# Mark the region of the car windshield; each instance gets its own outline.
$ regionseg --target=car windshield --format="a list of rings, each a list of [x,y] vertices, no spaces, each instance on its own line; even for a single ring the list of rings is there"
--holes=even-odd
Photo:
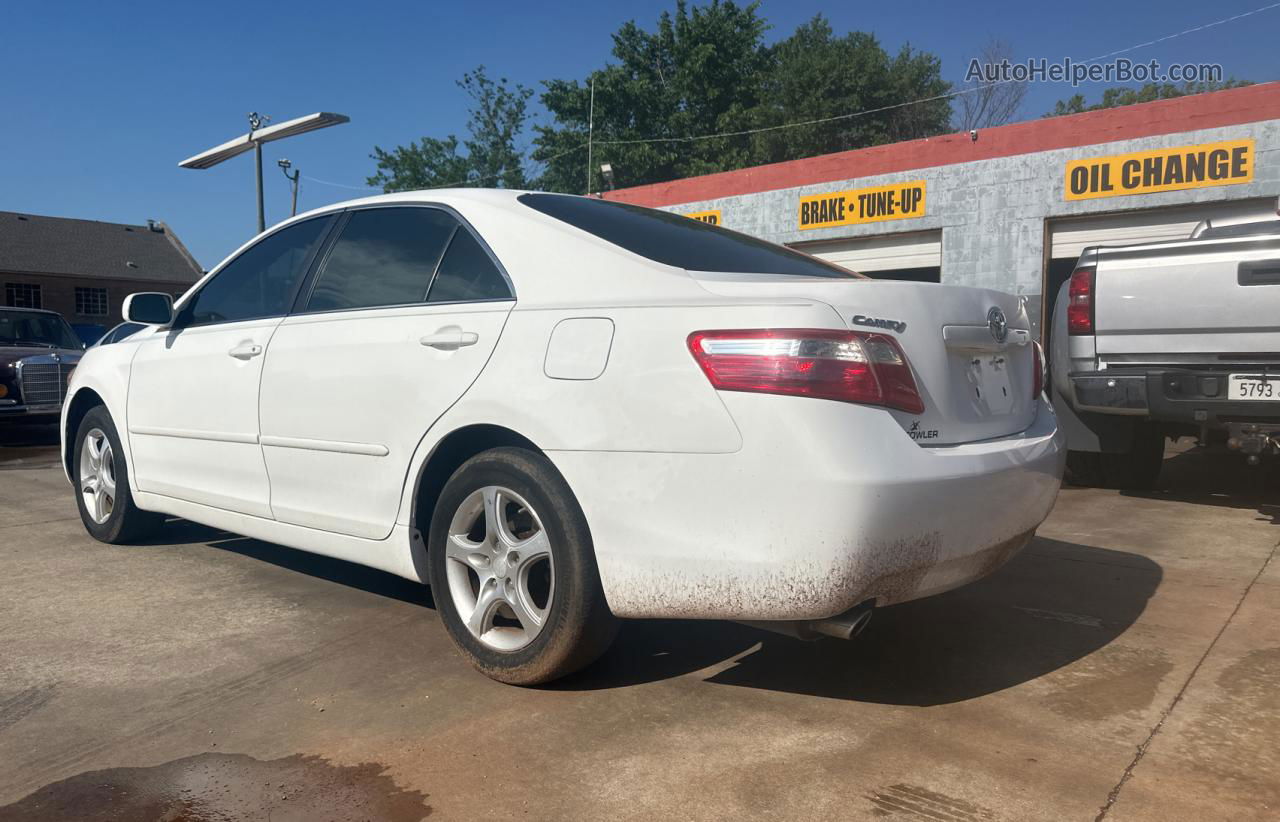
[[[0,345],[10,346],[25,345],[40,345],[57,348],[80,349],[82,345],[70,327],[62,317],[54,313],[8,309],[0,309]]]
[[[653,261],[693,271],[733,273],[757,273],[847,279],[866,279],[862,275],[785,247],[673,213],[587,197],[534,193],[521,195],[518,200],[527,206]]]

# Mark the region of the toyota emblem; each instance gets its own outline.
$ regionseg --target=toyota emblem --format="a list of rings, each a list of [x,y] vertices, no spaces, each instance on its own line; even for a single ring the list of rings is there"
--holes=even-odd
[[[990,309],[987,316],[988,327],[994,339],[999,343],[1004,343],[1008,336],[1008,325],[1006,317],[1003,310],[997,306]]]

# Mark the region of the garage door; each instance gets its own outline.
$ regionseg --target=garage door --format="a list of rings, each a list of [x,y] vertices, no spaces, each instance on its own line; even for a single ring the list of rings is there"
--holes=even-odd
[[[1056,220],[1050,223],[1050,257],[1076,259],[1086,247],[1098,245],[1119,245],[1187,238],[1200,221],[1209,219],[1216,223],[1225,224],[1275,216],[1276,199],[1261,199],[1175,207],[1162,209]]]
[[[941,265],[941,230],[927,231],[796,244],[797,249],[858,272],[867,273],[913,269],[939,269]]]

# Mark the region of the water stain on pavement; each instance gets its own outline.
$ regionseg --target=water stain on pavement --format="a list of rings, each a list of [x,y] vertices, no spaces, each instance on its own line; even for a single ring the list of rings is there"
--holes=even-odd
[[[1193,714],[1175,754],[1198,770],[1210,774],[1239,792],[1247,790],[1260,802],[1273,808],[1280,804],[1280,696],[1275,682],[1280,681],[1280,647],[1252,649],[1223,669],[1217,678],[1213,699]]]
[[[424,793],[399,787],[379,763],[338,766],[318,756],[294,755],[272,760],[259,760],[243,754],[206,753],[150,767],[109,769],[86,772],[46,786],[11,805],[0,807],[0,821],[49,822],[73,819],[85,822],[226,822],[267,819],[278,822],[385,820],[393,822],[418,822],[432,814]]]
[[[1152,703],[1163,680],[1173,669],[1173,664],[1161,650],[1112,645],[1091,656],[1073,670],[1060,673],[1055,677],[1062,685],[1047,700],[1048,706],[1058,714],[1073,719],[1098,721],[1129,712],[1143,710]]]

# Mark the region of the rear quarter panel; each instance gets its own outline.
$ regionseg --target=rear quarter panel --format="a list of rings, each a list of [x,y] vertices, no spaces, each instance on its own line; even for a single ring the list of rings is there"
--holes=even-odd
[[[790,303],[737,303],[722,301],[619,307],[514,309],[488,366],[468,392],[437,421],[418,446],[408,476],[412,481],[437,445],[449,432],[477,423],[500,425],[519,433],[553,456],[556,451],[595,451],[724,454],[738,451],[743,439],[719,394],[714,390],[687,348],[687,337],[692,331],[719,328],[790,327],[840,327],[840,317],[827,305],[809,301]],[[553,379],[543,372],[548,342],[556,325],[567,318],[607,317],[615,324],[605,370],[595,380]],[[409,522],[413,483],[407,481],[398,520]]]

